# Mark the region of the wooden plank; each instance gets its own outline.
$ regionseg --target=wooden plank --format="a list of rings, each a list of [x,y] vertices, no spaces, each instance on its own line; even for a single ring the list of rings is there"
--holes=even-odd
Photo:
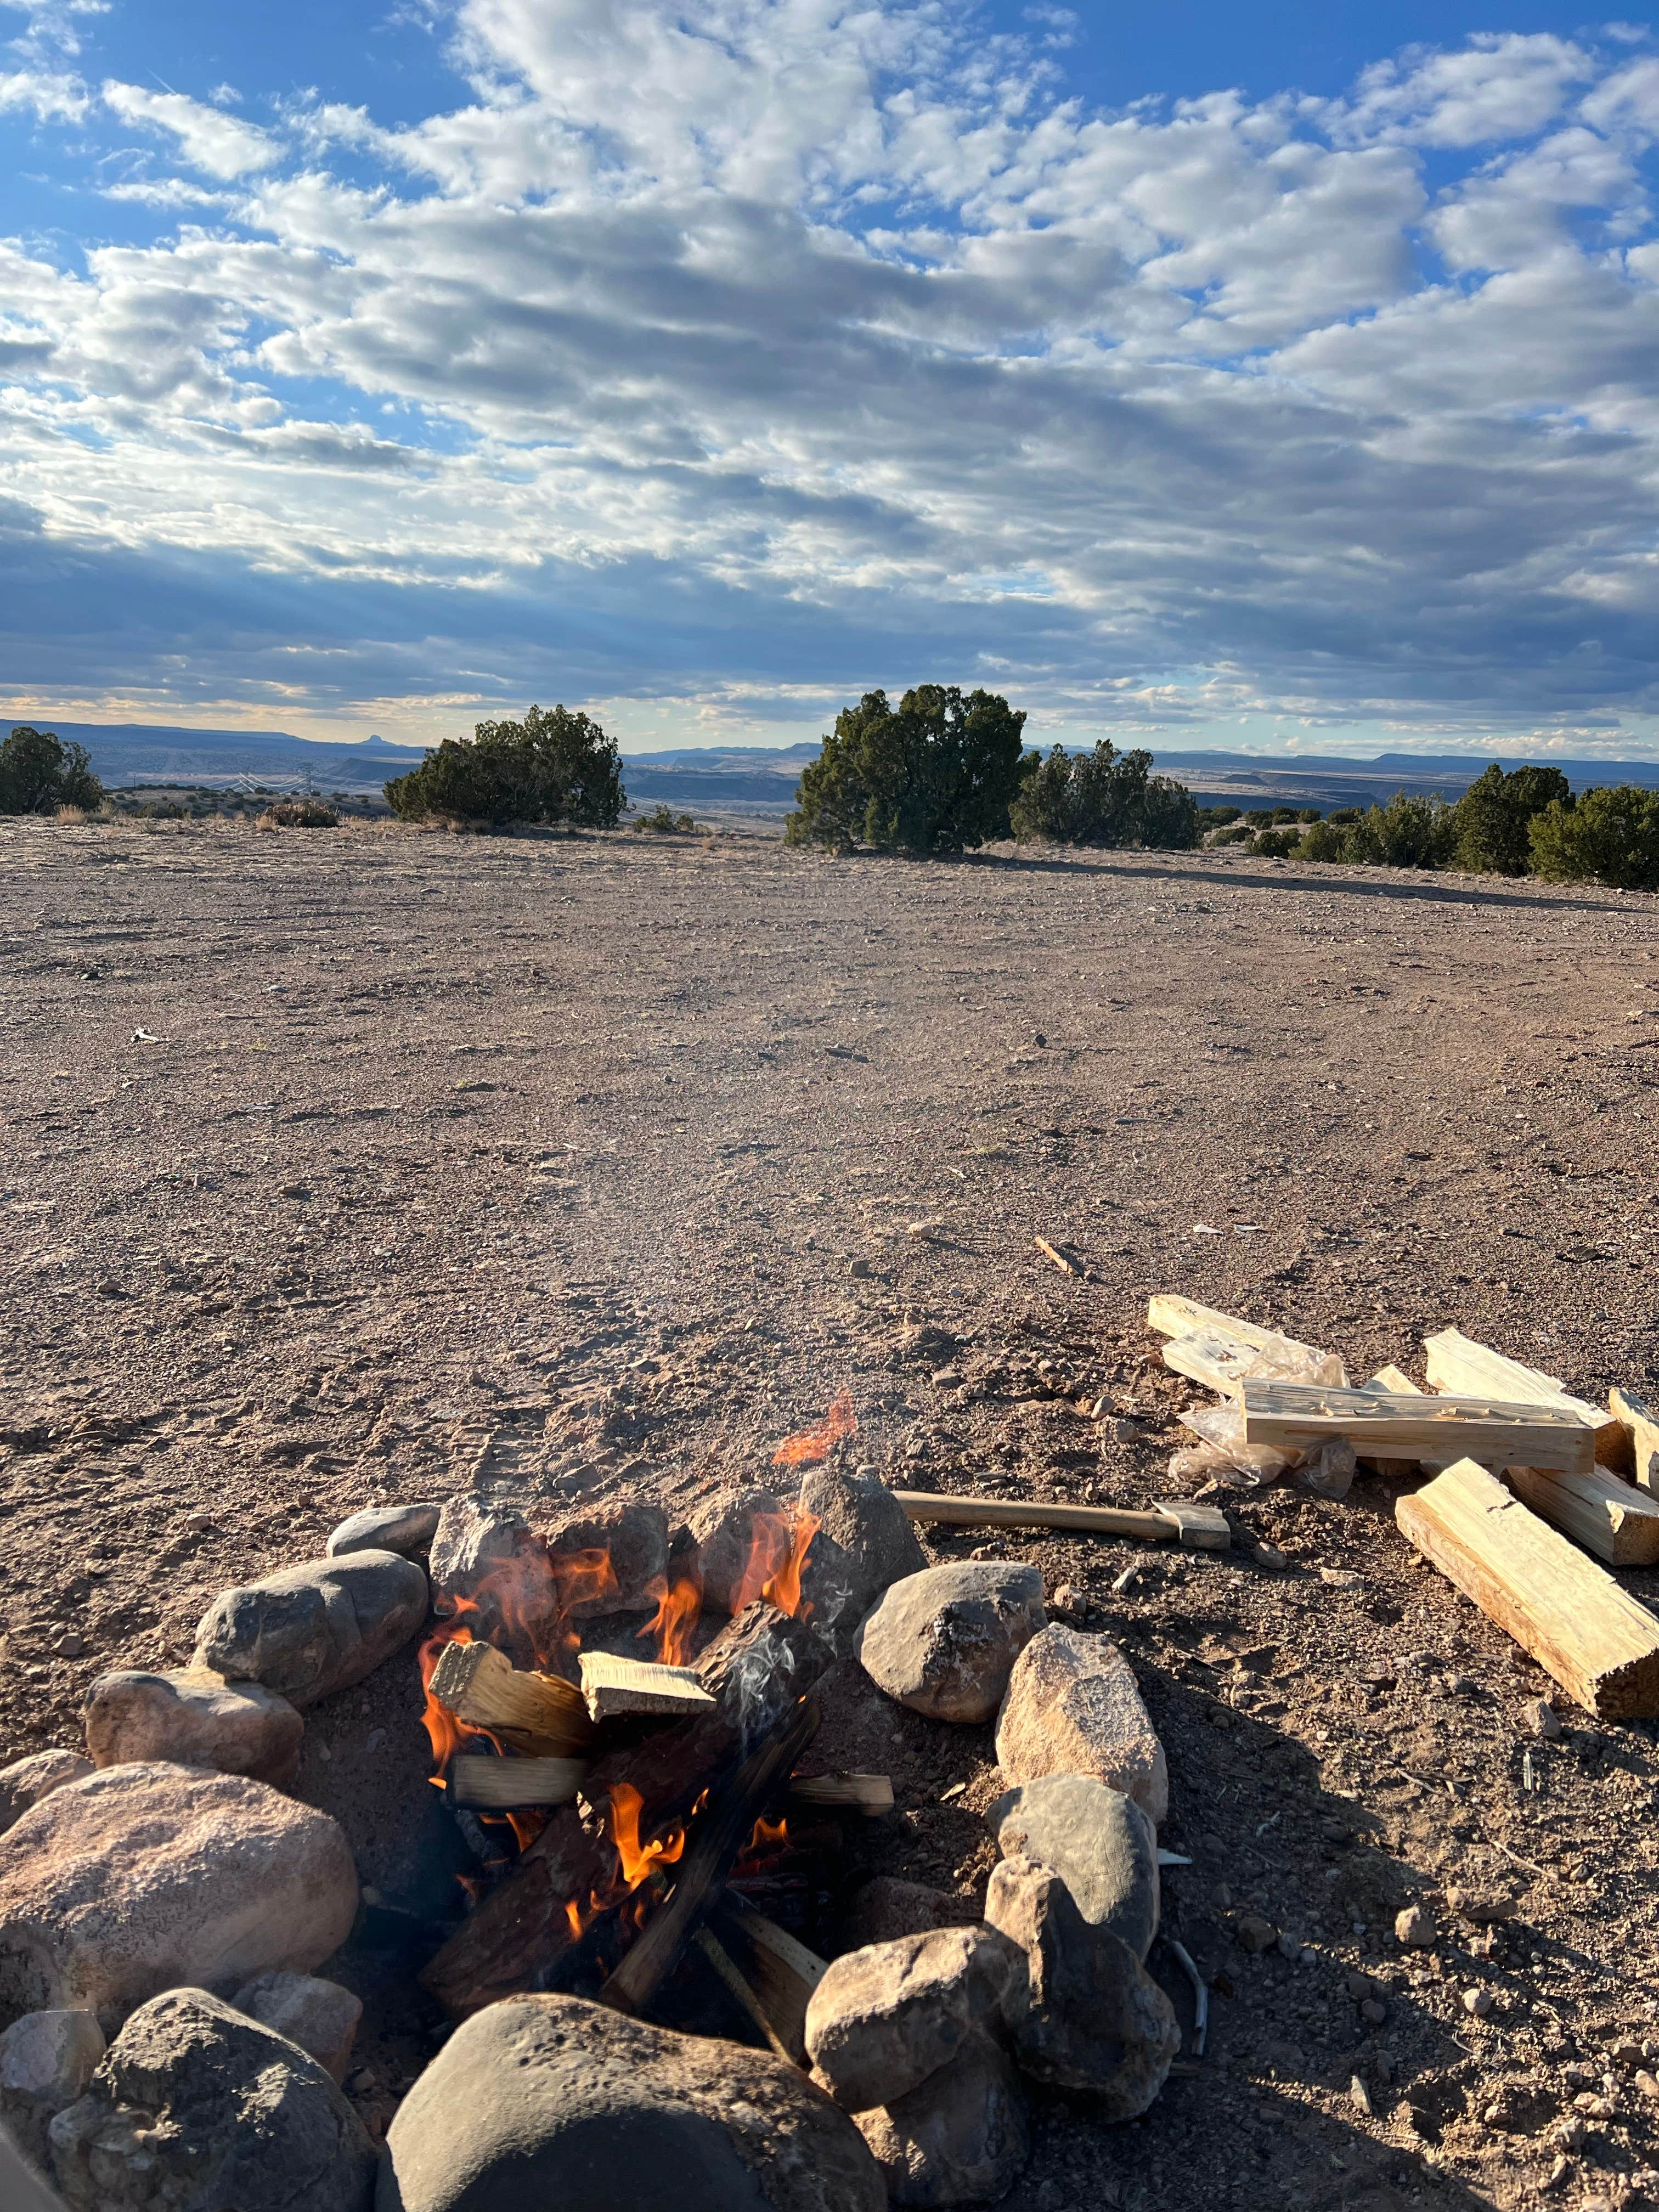
[[[1259,1351],[1272,1351],[1286,1344],[1316,1359],[1326,1356],[1314,1347],[1305,1346],[1273,1331],[1176,1294],[1155,1294],[1148,1301],[1147,1319],[1149,1328],[1169,1337],[1210,1331],[1253,1346]]]
[[[599,1651],[581,1653],[579,1662],[582,1692],[589,1714],[595,1722],[620,1714],[653,1714],[686,1717],[692,1707],[712,1705],[714,1698],[692,1670]]]
[[[1371,1392],[1404,1395],[1425,1395],[1398,1365],[1387,1364],[1361,1387]]]
[[[1511,1489],[1532,1509],[1605,1562],[1614,1566],[1647,1566],[1659,1561],[1659,1500],[1599,1467],[1587,1474],[1554,1474],[1540,1468],[1515,1466],[1504,1470]]]
[[[1187,1500],[1171,1500],[1146,1512],[1123,1509],[980,1498],[939,1493],[896,1491],[893,1494],[911,1522],[925,1524],[1073,1530],[1099,1534],[1122,1535],[1155,1541],[1178,1540],[1185,1548],[1218,1550],[1231,1546],[1231,1527],[1220,1510]]]
[[[771,2026],[797,2063],[805,2063],[805,2017],[812,1992],[828,1969],[827,1963],[727,1887],[711,1916],[711,1925],[761,2002]]]
[[[1259,1371],[1263,1355],[1257,1347],[1215,1329],[1205,1329],[1169,1338],[1162,1347],[1162,1359],[1167,1367],[1224,1396],[1232,1396],[1246,1376]]]
[[[1559,1379],[1503,1355],[1451,1328],[1424,1339],[1429,1384],[1435,1392],[1456,1395],[1489,1396],[1511,1403],[1550,1407],[1572,1413],[1591,1427],[1596,1437],[1595,1459],[1615,1466],[1628,1442],[1621,1423],[1608,1411],[1564,1392]]]
[[[1342,1390],[1253,1378],[1240,1389],[1245,1440],[1287,1450],[1308,1450],[1333,1437],[1346,1438],[1358,1455],[1415,1459],[1467,1456],[1495,1466],[1521,1465],[1588,1474],[1594,1466],[1594,1433],[1575,1415],[1546,1406],[1515,1404],[1480,1396],[1435,1397],[1357,1389]]]
[[[1628,1471],[1632,1480],[1644,1491],[1659,1492],[1659,1413],[1646,1398],[1616,1386],[1609,1392],[1609,1406],[1626,1435]]]
[[[1578,1704],[1603,1719],[1641,1719],[1659,1717],[1659,1622],[1600,1567],[1530,1510],[1488,1471],[1466,1458],[1395,1505],[1397,1523],[1414,1547],[1539,1662]]]

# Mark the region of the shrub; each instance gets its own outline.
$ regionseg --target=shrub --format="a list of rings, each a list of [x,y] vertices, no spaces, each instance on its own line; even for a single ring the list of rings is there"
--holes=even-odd
[[[1250,847],[1251,853],[1263,857],[1285,858],[1297,850],[1301,841],[1300,833],[1292,823],[1266,829],[1256,835]]]
[[[1304,808],[1297,812],[1294,817],[1299,823],[1310,824],[1318,822],[1322,818],[1321,810],[1316,807]]]
[[[91,770],[86,748],[28,726],[15,726],[0,746],[0,815],[54,814],[59,807],[97,808],[105,798],[102,785]]]
[[[699,826],[690,813],[675,813],[664,803],[659,802],[650,814],[639,816],[629,825],[635,831],[654,835],[692,835],[697,833]]]
[[[1368,863],[1432,869],[1443,866],[1451,856],[1455,836],[1452,817],[1455,810],[1439,799],[1407,794],[1403,790],[1395,793],[1384,807],[1374,805],[1348,828],[1345,835],[1344,859]]]
[[[1199,811],[1198,825],[1200,830],[1206,831],[1231,824],[1240,818],[1241,811],[1237,806],[1230,805],[1217,805]]]
[[[875,848],[923,854],[960,851],[1010,834],[1010,811],[1024,769],[1020,738],[1026,714],[1011,709],[1006,699],[978,689],[965,696],[957,687],[924,684],[906,691],[896,709],[881,690],[865,694],[859,705],[842,711],[817,758],[804,770],[785,834],[791,844],[817,843],[846,854],[859,842]]]
[[[1197,842],[1200,815],[1188,789],[1169,778],[1151,775],[1152,755],[1138,749],[1121,755],[1109,740],[1102,740],[1089,753],[1073,755],[1056,746],[1045,759],[1031,757],[1010,814],[1015,836],[1022,841],[1038,839],[1097,848],[1139,847],[1156,849],[1185,849]]]
[[[1659,890],[1659,794],[1627,785],[1592,788],[1577,797],[1554,798],[1531,821],[1529,846],[1533,871],[1540,877],[1555,881],[1597,881],[1620,889]]]
[[[441,815],[465,821],[566,823],[588,827],[615,828],[627,802],[615,743],[590,716],[558,706],[546,713],[533,704],[522,722],[480,722],[471,740],[444,740],[417,768],[385,785],[385,794],[396,815],[412,821]]]
[[[340,817],[333,808],[314,796],[277,800],[259,817],[256,827],[275,830],[294,828],[338,828]]]
[[[1344,827],[1332,818],[1316,820],[1303,831],[1294,848],[1295,855],[1298,860],[1325,863],[1339,862],[1345,858],[1346,836]]]
[[[1534,818],[1556,800],[1571,806],[1571,794],[1565,775],[1557,768],[1527,765],[1506,775],[1495,762],[1468,788],[1453,808],[1456,864],[1466,869],[1516,876],[1526,873],[1531,863],[1530,831]]]

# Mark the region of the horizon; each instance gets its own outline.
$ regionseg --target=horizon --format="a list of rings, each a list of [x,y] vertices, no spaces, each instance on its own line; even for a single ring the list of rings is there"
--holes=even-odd
[[[0,321],[0,633],[15,720],[127,722],[425,747],[541,697],[586,706],[625,752],[814,743],[860,691],[942,672],[1031,709],[1031,740],[1285,759],[1486,752],[1552,760],[1659,758],[1658,54],[1647,19],[1591,24],[1532,0],[1443,29],[1426,4],[1238,11],[1192,0],[1128,23],[1012,0],[890,0],[841,14],[815,0],[447,0],[388,15],[302,0],[277,23],[173,0],[0,0],[0,139],[9,177]]]

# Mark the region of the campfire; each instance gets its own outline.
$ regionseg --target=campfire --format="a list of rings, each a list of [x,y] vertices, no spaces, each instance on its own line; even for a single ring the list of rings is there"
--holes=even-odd
[[[643,2013],[693,1944],[773,2048],[800,2061],[805,2008],[823,1963],[742,1893],[745,1871],[771,1891],[791,1852],[787,1807],[877,1812],[891,1806],[884,1777],[794,1774],[819,1723],[813,1688],[833,1659],[803,1586],[819,1522],[808,1510],[757,1504],[735,1547],[729,1528],[702,1545],[672,1544],[657,1509],[624,1509],[606,1540],[565,1547],[535,1537],[510,1508],[470,1502],[471,1522],[450,1569],[434,1554],[436,1629],[418,1650],[434,1775],[475,1859],[467,1916],[422,1976],[426,1986],[457,2017],[513,1993],[555,1990],[597,1997],[623,2012]],[[856,1427],[845,1395],[818,1428],[786,1440],[774,1457],[783,1469],[817,1464]]]

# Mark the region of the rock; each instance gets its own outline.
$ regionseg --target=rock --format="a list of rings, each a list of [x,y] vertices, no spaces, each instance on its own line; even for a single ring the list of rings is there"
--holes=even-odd
[[[361,1999],[338,1983],[283,1970],[268,1970],[237,1990],[231,2002],[235,2008],[289,2039],[316,2060],[337,2083],[343,2079],[363,2008]]]
[[[665,2030],[571,1996],[526,1994],[491,2003],[459,2027],[405,2099],[389,2128],[376,2212],[526,2212],[534,2205],[569,2212],[604,2212],[663,2197],[678,2212],[882,2212],[886,2202],[879,2171],[854,2123],[793,2067],[763,2051]]]
[[[298,2047],[201,1989],[179,1986],[155,1997],[132,2015],[94,2074],[88,2093],[58,2117],[49,2130],[54,2171],[70,2212],[160,2212],[164,2206],[183,2212],[368,2212],[377,2159],[376,2148],[348,2100],[319,2065]]]
[[[1484,2018],[1492,2010],[1495,2002],[1494,1993],[1490,1988],[1481,1985],[1475,1985],[1465,1989],[1462,1993],[1462,2005],[1467,2013],[1476,2018]]]
[[[1533,1733],[1544,1741],[1558,1741],[1563,1733],[1563,1723],[1553,1706],[1547,1700],[1540,1698],[1528,1705],[1524,1711],[1527,1722]]]
[[[1017,1658],[1045,1622],[1042,1577],[1037,1568],[1017,1562],[958,1561],[928,1568],[892,1584],[865,1619],[855,1634],[855,1650],[866,1670],[882,1689],[904,1705],[935,1719],[982,1723],[995,1712]]]
[[[648,1503],[614,1506],[568,1517],[544,1534],[561,1608],[566,1618],[579,1620],[619,1611],[653,1613],[665,1590],[669,1543],[668,1520],[660,1507]]]
[[[987,2035],[975,2034],[960,2049],[953,2061],[895,2104],[859,2114],[856,2122],[883,2172],[890,2206],[936,2207],[995,2203],[1009,2191],[1027,2161],[1030,2146],[1024,2102],[1016,2070],[1005,2051]]]
[[[1029,1980],[1024,2008],[1011,2004],[1009,2017],[1018,2063],[1031,2077],[1055,2088],[1087,2092],[1105,2118],[1127,2121],[1146,2112],[1161,2088],[1180,2045],[1179,2033],[1170,2001],[1127,1944],[1106,1929],[1085,1921],[1059,1875],[1028,1858],[1002,1861],[992,1872],[986,1908],[988,1920],[1025,1951]]]
[[[21,2151],[44,2171],[48,2169],[47,2128],[53,2117],[80,2098],[106,2045],[94,2016],[86,2010],[46,2010],[23,2014],[0,2035],[0,2118]]]
[[[325,1550],[330,1558],[362,1550],[384,1550],[407,1556],[424,1552],[431,1546],[439,1525],[441,1508],[436,1504],[416,1504],[362,1509],[338,1524],[328,1537]]]
[[[6,1832],[24,1813],[55,1790],[82,1778],[94,1771],[91,1762],[79,1753],[61,1748],[53,1748],[24,1757],[0,1769],[0,1834]]]
[[[1437,1926],[1431,1911],[1419,1903],[1407,1907],[1397,1915],[1395,1925],[1395,1938],[1403,1947],[1431,1948],[1438,1940]]]
[[[270,1966],[309,1972],[333,1952],[351,1929],[359,1896],[356,1872],[345,1835],[331,1818],[250,1778],[153,1762],[107,1768],[58,1790],[28,1811],[0,1842],[0,2021],[39,2009],[93,2009],[106,2034],[155,1992],[181,1984],[235,1986]]]
[[[1010,1781],[1019,1784],[1058,1773],[1089,1775],[1133,1798],[1156,1824],[1165,1819],[1169,1805],[1165,1754],[1140,1697],[1132,1668],[1111,1639],[1053,1624],[1027,1643],[1014,1665],[997,1720],[996,1747],[999,1764]]]
[[[258,1681],[302,1709],[364,1677],[417,1632],[427,1616],[427,1577],[416,1564],[389,1551],[366,1551],[308,1562],[220,1594],[199,1624],[192,1664],[234,1681]]]
[[[850,1649],[855,1630],[876,1599],[895,1582],[927,1570],[927,1559],[915,1529],[891,1490],[873,1473],[850,1474],[830,1460],[804,1472],[799,1488],[799,1506],[820,1523],[811,1538],[802,1577],[802,1594],[811,1625],[844,1652]]]
[[[704,1607],[733,1615],[761,1594],[762,1588],[788,1560],[793,1540],[790,1512],[769,1490],[753,1488],[717,1492],[690,1519]]]
[[[427,1564],[434,1608],[441,1615],[453,1613],[465,1603],[475,1636],[500,1645],[519,1668],[530,1668],[555,1655],[559,1638],[557,1599],[546,1547],[519,1513],[476,1495],[459,1495],[445,1502]]]
[[[84,1701],[88,1748],[95,1768],[159,1759],[249,1776],[281,1786],[290,1781],[298,1765],[305,1724],[298,1711],[283,1697],[256,1681],[228,1684],[218,1674],[202,1670],[160,1673],[125,1670],[101,1675],[90,1686]]]
[[[1445,1893],[1448,1908],[1455,1916],[1479,1926],[1494,1926],[1515,1916],[1518,1905],[1514,1893],[1498,1889],[1453,1887]]]
[[[818,2081],[843,2109],[856,2112],[902,2098],[950,2062],[967,2039],[998,2014],[1024,1969],[1020,1952],[1006,1938],[984,1926],[935,1929],[850,1952],[831,1963],[813,1991],[805,2013],[805,2040]]]
[[[1089,1775],[1048,1775],[1007,1792],[991,1805],[985,1817],[1005,1857],[1028,1856],[1053,1869],[1066,1884],[1085,1921],[1108,1928],[1145,1961],[1158,1930],[1160,1899],[1157,1831],[1139,1804]]]
[[[1233,1934],[1240,1948],[1250,1955],[1260,1955],[1277,1947],[1280,1932],[1273,1923],[1260,1914],[1247,1912],[1240,1916],[1234,1924]]]
[[[974,1925],[978,1917],[972,1904],[927,1886],[894,1877],[878,1876],[865,1883],[853,1899],[842,1922],[842,1933],[845,1948],[854,1949],[939,1929]]]

